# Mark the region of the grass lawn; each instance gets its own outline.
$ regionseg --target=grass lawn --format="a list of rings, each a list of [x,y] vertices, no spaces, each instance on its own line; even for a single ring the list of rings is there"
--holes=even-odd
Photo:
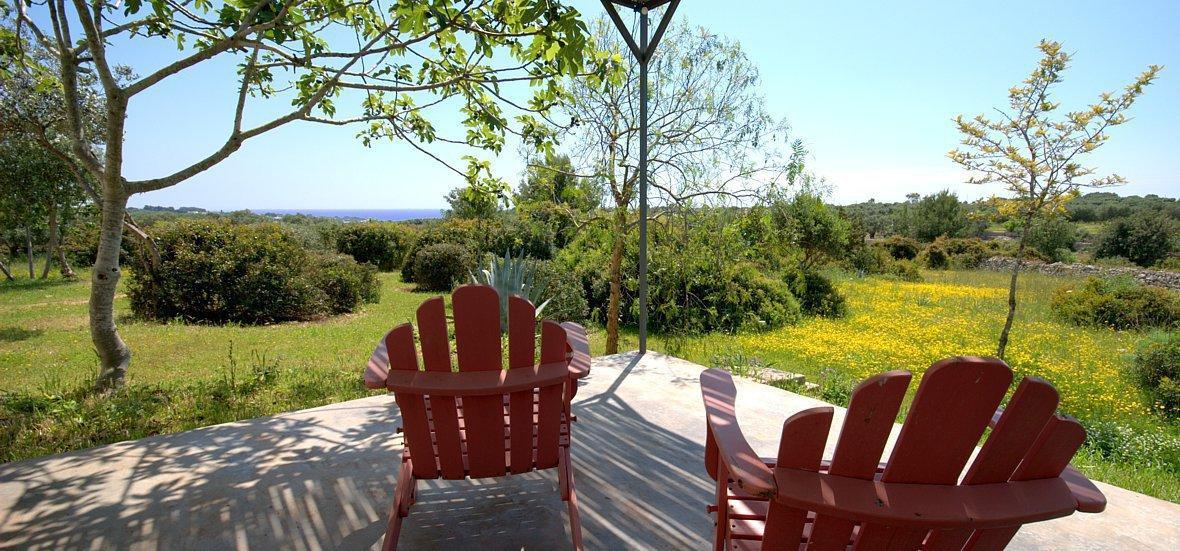
[[[0,462],[329,403],[368,395],[359,382],[361,370],[376,341],[393,325],[410,320],[417,305],[430,295],[414,292],[394,274],[381,274],[383,289],[380,304],[366,305],[360,313],[313,322],[247,328],[148,323],[130,319],[125,297],[117,301],[121,333],[134,353],[126,391],[103,400],[84,392],[97,362],[87,333],[88,273],[78,281],[0,283],[0,300],[6,315],[0,326],[0,393],[9,392],[0,399]],[[652,347],[705,365],[730,364],[733,358],[756,358],[759,363],[807,375],[811,382],[850,381],[890,369],[907,369],[919,374],[934,360],[960,354],[991,355],[1005,311],[1006,275],[982,271],[927,272],[924,284],[876,278],[835,277],[849,301],[849,317],[836,320],[814,319],[769,332],[651,340]],[[1007,358],[1019,375],[1039,375],[1054,383],[1062,393],[1062,410],[1086,421],[1106,422],[1074,463],[1092,477],[1180,503],[1180,427],[1161,420],[1144,406],[1138,391],[1120,374],[1142,333],[1073,327],[1054,320],[1047,308],[1052,291],[1069,280],[1036,274],[1022,275],[1021,304]],[[592,353],[602,354],[604,334],[591,326]],[[622,335],[621,349],[635,348],[634,333]]]

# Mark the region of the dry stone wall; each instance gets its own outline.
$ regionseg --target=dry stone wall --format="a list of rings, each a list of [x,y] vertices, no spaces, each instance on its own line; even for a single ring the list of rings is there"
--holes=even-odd
[[[1051,275],[1094,276],[1106,277],[1129,276],[1145,284],[1168,288],[1174,290],[1180,290],[1180,272],[1176,272],[1123,267],[1106,267],[1084,264],[1048,263],[1036,261],[1026,261],[1022,268],[1027,271],[1034,271]],[[1011,271],[1015,262],[1015,258],[996,256],[985,260],[981,263],[980,268],[998,271]]]

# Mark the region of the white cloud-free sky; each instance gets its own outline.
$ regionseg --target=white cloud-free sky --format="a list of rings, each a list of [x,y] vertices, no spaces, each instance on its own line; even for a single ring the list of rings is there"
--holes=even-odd
[[[947,187],[966,199],[990,195],[1001,190],[963,184],[964,174],[945,157],[958,139],[950,119],[959,113],[974,115],[1004,104],[1008,88],[1025,78],[1038,59],[1037,43],[1042,37],[1060,41],[1076,56],[1057,97],[1065,110],[1083,106],[1103,91],[1117,91],[1151,63],[1168,66],[1132,111],[1133,121],[1113,130],[1111,141],[1089,159],[1104,172],[1117,172],[1131,181],[1118,193],[1180,196],[1180,32],[1180,3],[1168,0],[1127,3],[1052,0],[975,3],[935,1],[893,2],[837,2],[684,0],[675,18],[737,39],[760,68],[770,109],[787,118],[811,151],[810,169],[827,180],[833,202],[897,201],[910,192],[930,193]],[[445,206],[446,191],[464,184],[460,178],[404,144],[380,143],[366,149],[355,137],[356,129],[306,124],[292,125],[251,141],[226,162],[176,187],[134,197],[131,205],[195,206],[213,209],[264,208],[432,208]],[[164,175],[208,153],[223,141],[232,113],[235,75],[232,59],[208,64],[169,80],[132,102],[127,129],[127,174],[134,178]],[[169,42],[149,41],[122,45],[117,59],[145,74],[177,54]],[[522,165],[513,146],[493,162],[498,174],[515,183]],[[573,1],[588,19],[603,14],[599,1]],[[444,151],[456,161],[462,151]]]

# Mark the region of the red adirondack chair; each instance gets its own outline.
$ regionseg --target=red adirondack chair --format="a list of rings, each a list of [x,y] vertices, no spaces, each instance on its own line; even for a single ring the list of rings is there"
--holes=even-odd
[[[882,549],[985,550],[1004,548],[1023,524],[1067,516],[1076,511],[1096,513],[1105,509],[1105,497],[1088,479],[1067,464],[1086,437],[1077,421],[1054,414],[1060,398],[1050,383],[1029,376],[1022,380],[1004,410],[997,409],[1014,376],[1008,365],[997,359],[957,357],[937,362],[925,373],[888,462],[878,463],[912,375],[907,371],[891,371],[866,380],[855,389],[831,461],[821,461],[834,409],[816,407],[794,414],[784,423],[777,459],[760,459],[747,443],[735,416],[735,387],[730,374],[713,368],[702,373],[701,384],[707,419],[706,469],[716,483],[716,503],[708,509],[716,512],[715,549],[868,550]],[[961,473],[986,427],[994,429],[960,481]]]
[[[508,342],[508,370],[503,369],[498,292],[489,286],[469,285],[458,287],[452,294],[457,371],[453,372],[443,297],[430,298],[418,308],[417,317],[423,372],[419,368],[412,325],[407,322],[392,329],[373,352],[364,376],[369,388],[386,388],[394,392],[404,425],[405,445],[383,548],[396,550],[401,524],[416,500],[416,480],[496,477],[557,467],[560,495],[567,504],[574,548],[581,549],[581,535],[570,452],[571,401],[577,390],[576,380],[590,373],[588,341],[584,329],[576,323],[541,322],[540,355],[536,361],[535,308],[528,300],[517,296],[509,297]]]

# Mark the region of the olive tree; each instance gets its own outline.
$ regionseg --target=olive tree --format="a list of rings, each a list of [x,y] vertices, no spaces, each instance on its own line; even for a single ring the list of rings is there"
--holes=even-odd
[[[660,208],[675,203],[698,203],[711,199],[743,200],[754,197],[760,189],[780,184],[801,168],[802,145],[793,143],[800,155],[790,158],[787,125],[766,111],[757,68],[736,42],[700,28],[681,24],[671,27],[649,65],[649,180],[654,217],[670,210]],[[632,214],[638,199],[639,169],[639,67],[615,27],[603,17],[594,24],[593,35],[597,45],[616,59],[630,59],[621,79],[602,81],[574,80],[569,83],[570,99],[562,106],[566,120],[550,122],[563,127],[562,142],[570,157],[574,174],[603,184],[612,243],[608,267],[610,286],[606,317],[607,330],[606,353],[617,353],[622,283],[622,265],[627,234],[637,222]],[[533,168],[559,170],[550,165],[537,165]]]
[[[91,338],[102,363],[96,385],[101,389],[120,385],[132,357],[116,327],[113,305],[120,274],[119,255],[125,210],[130,196],[177,185],[224,161],[250,140],[293,123],[356,124],[366,146],[378,138],[399,141],[441,161],[431,144],[459,144],[498,153],[510,132],[537,146],[548,143],[548,131],[534,119],[562,96],[560,77],[587,73],[606,74],[612,65],[603,57],[590,56],[588,32],[577,11],[559,0],[352,0],[124,0],[14,0],[15,34],[28,33],[56,62],[44,85],[61,88],[70,156],[94,179],[101,210],[100,237],[89,302]],[[125,176],[124,134],[128,108],[141,95],[164,82],[180,78],[213,59],[233,59],[237,74],[226,76],[227,90],[234,98],[234,109],[225,122],[226,139],[194,162],[148,179],[130,179]],[[156,68],[136,68],[138,75],[114,63],[122,49],[174,49],[169,61]],[[84,123],[84,78],[94,74],[103,102],[96,139]],[[431,121],[433,112],[461,113],[461,128],[456,136],[439,130]],[[487,178],[486,164],[472,157],[465,171],[445,164],[469,181]],[[28,56],[5,49],[10,72],[31,72]],[[505,88],[516,82],[529,86],[529,92],[514,96]]]
[[[1020,222],[1021,230],[1016,257],[1009,284],[1007,317],[998,341],[997,356],[1003,359],[1017,305],[1016,294],[1018,277],[1031,228],[1036,221],[1063,213],[1066,202],[1078,195],[1081,188],[1110,186],[1124,183],[1125,179],[1116,174],[1098,176],[1096,168],[1083,165],[1084,158],[1109,140],[1109,130],[1128,121],[1126,112],[1163,68],[1153,64],[1119,93],[1102,93],[1096,103],[1081,109],[1058,115],[1059,104],[1052,100],[1053,88],[1060,83],[1071,58],[1057,42],[1042,40],[1038,47],[1042,54],[1041,60],[1028,78],[1009,90],[1008,109],[997,109],[998,117],[988,118],[981,114],[973,118],[957,117],[954,124],[962,135],[961,147],[947,153],[950,159],[970,172],[968,184],[1001,183],[1011,195],[1003,204],[1008,215]]]

